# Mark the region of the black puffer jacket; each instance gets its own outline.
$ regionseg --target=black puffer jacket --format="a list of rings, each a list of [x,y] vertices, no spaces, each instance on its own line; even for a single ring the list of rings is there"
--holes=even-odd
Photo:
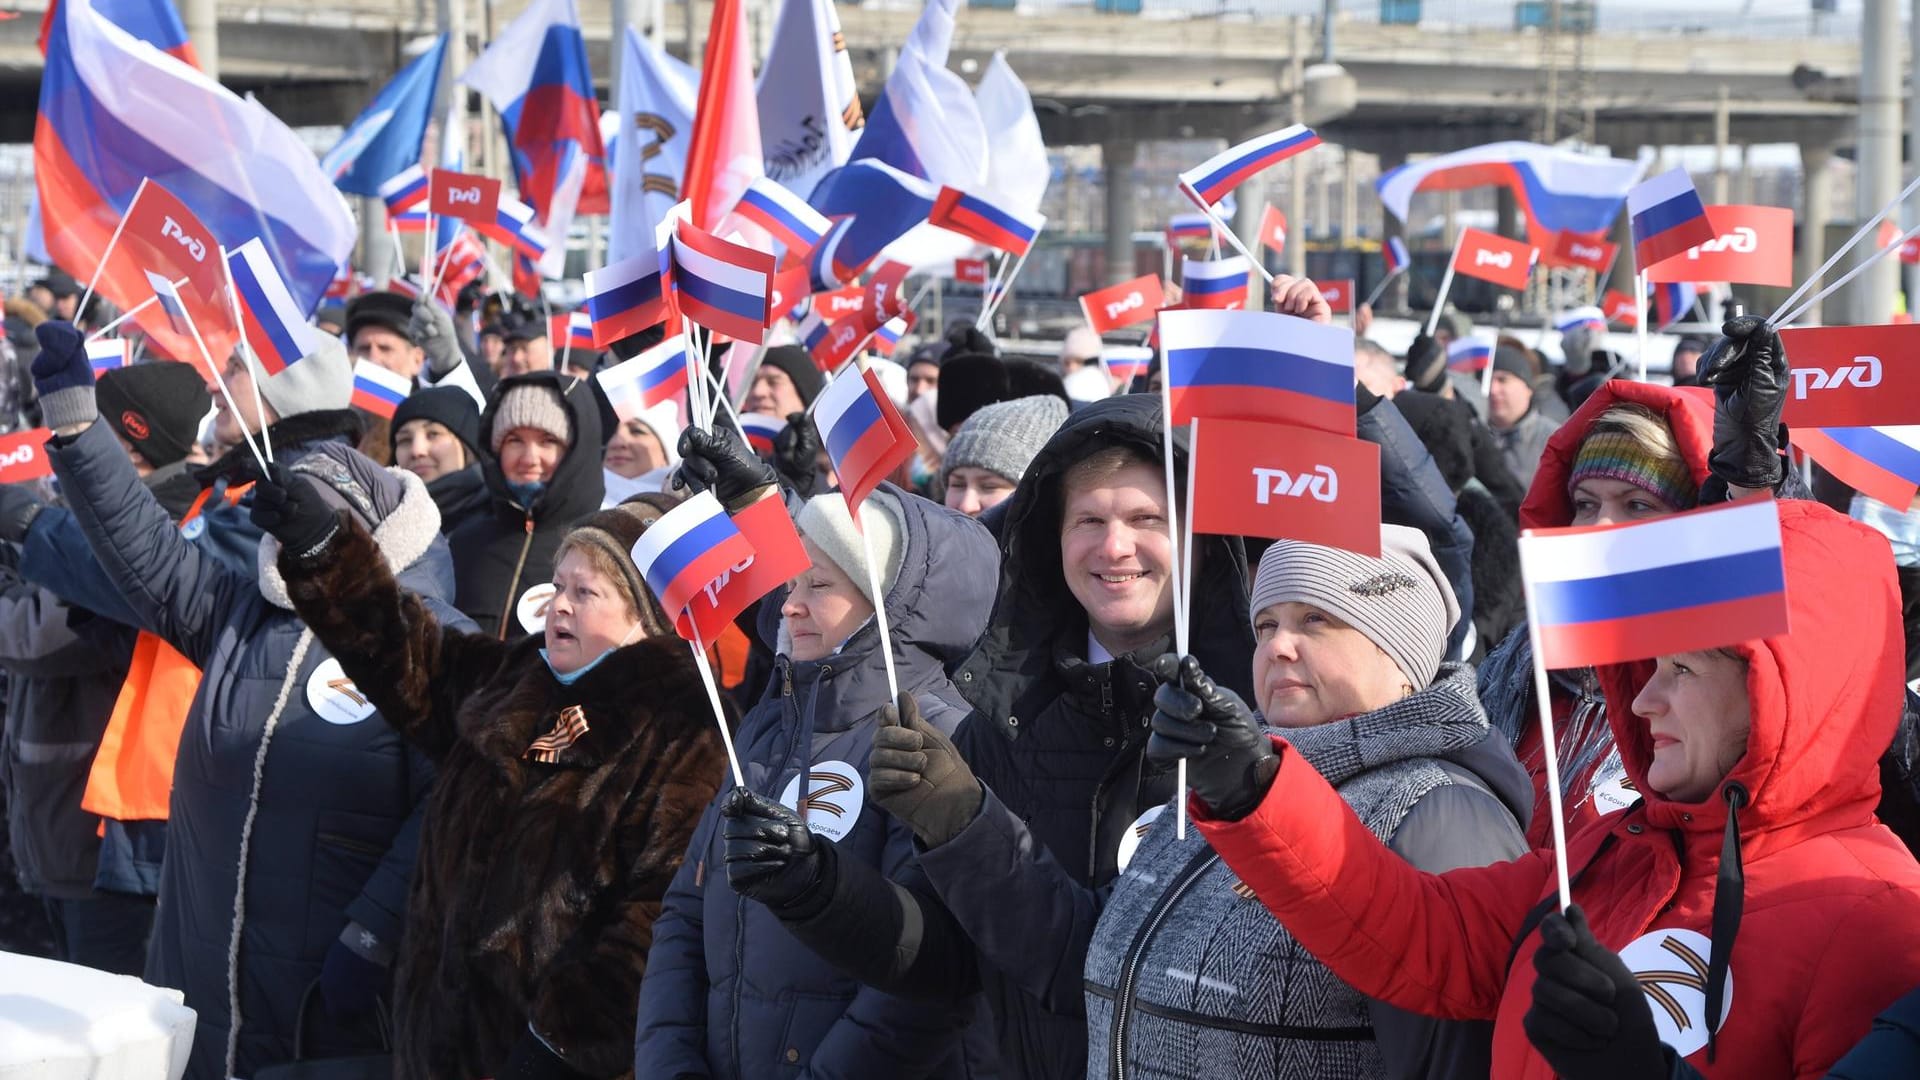
[[[554,372],[536,372],[500,381],[481,422],[481,443],[491,448],[498,403],[507,392],[519,386],[546,386],[561,394],[571,418],[574,436],[552,477],[530,507],[522,507],[508,488],[497,457],[488,453],[482,465],[490,500],[485,510],[474,512],[447,533],[456,573],[456,606],[489,634],[505,639],[540,630],[544,626],[523,626],[514,610],[529,588],[551,583],[554,553],[575,522],[599,509],[604,494],[601,476],[602,437],[598,411],[586,383]]]

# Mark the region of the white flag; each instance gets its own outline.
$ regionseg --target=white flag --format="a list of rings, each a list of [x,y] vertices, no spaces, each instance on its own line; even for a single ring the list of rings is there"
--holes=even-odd
[[[983,194],[993,197],[998,205],[1024,212],[1038,212],[1052,171],[1041,132],[1027,88],[1007,63],[1003,52],[995,52],[974,93],[988,140],[988,171]]]
[[[679,185],[684,174],[698,91],[697,71],[669,55],[631,27],[627,27],[622,67],[619,138],[613,150],[609,264],[654,252],[654,229],[679,199]]]
[[[805,199],[825,173],[847,162],[859,129],[864,122],[853,72],[832,0],[784,0],[773,36],[773,44],[760,73],[756,93],[766,175]]]

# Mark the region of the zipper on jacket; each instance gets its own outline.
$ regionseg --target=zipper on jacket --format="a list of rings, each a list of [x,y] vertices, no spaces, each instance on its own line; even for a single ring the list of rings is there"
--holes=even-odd
[[[1265,1024],[1207,1015],[1196,1011],[1160,1005],[1135,1000],[1132,1008],[1142,1015],[1164,1019],[1188,1026],[1252,1036],[1265,1039],[1322,1042],[1375,1041],[1376,1033],[1372,1026],[1325,1028],[1304,1026]],[[1090,980],[1083,980],[1083,989],[1087,994],[1109,1001],[1115,1000],[1116,991]]]
[[[1209,848],[1202,848],[1190,861],[1171,889],[1163,894],[1129,948],[1114,1000],[1114,1018],[1110,1027],[1110,1077],[1114,1080],[1124,1080],[1126,1074],[1125,1059],[1128,1018],[1136,991],[1139,966],[1151,941],[1175,904],[1212,865],[1220,860],[1220,856]]]
[[[497,639],[502,641],[506,640],[508,619],[517,617],[516,604],[519,583],[529,551],[535,528],[535,522],[529,513],[525,519],[523,545],[515,566],[506,594],[501,606],[501,612],[497,629]]]

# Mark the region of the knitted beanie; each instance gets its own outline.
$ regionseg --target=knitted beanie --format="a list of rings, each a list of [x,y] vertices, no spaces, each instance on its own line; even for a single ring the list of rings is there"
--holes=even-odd
[[[353,385],[352,364],[345,347],[338,339],[315,334],[315,350],[276,374],[263,378],[257,364],[250,367],[264,399],[279,420],[306,413],[347,409],[350,405]]]
[[[806,502],[795,519],[799,532],[821,550],[853,583],[868,600],[878,606],[881,601],[873,596],[868,576],[862,537],[855,530],[842,493],[834,492],[813,497]],[[904,517],[897,498],[888,492],[876,490],[867,496],[861,508],[861,521],[882,569],[881,579],[882,593],[890,591],[896,580],[904,555]]]
[[[985,406],[971,416],[949,442],[942,464],[941,476],[943,483],[954,468],[976,467],[998,475],[1017,485],[1033,459],[1068,417],[1069,411],[1065,403],[1052,396],[1031,396]]]
[[[1461,613],[1454,592],[1435,561],[1424,533],[1404,526],[1382,525],[1380,557],[1375,558],[1336,548],[1288,540],[1277,541],[1262,557],[1253,585],[1250,609],[1252,615],[1281,602],[1300,602],[1320,608],[1356,629],[1384,651],[1418,691],[1431,684],[1443,657],[1448,634]]]
[[[1589,434],[1580,444],[1568,480],[1568,492],[1584,479],[1597,477],[1623,481],[1653,494],[1675,510],[1691,509],[1697,499],[1698,492],[1686,460],[1677,455],[1658,456],[1630,432],[1617,430],[1606,430]]]
[[[601,510],[585,518],[567,535],[562,545],[588,547],[606,555],[620,571],[622,587],[638,612],[649,636],[667,634],[672,624],[647,586],[632,557],[631,550],[649,528],[681,501],[680,496],[663,493],[647,493],[634,496],[616,506]]]
[[[761,360],[761,366],[778,369],[787,375],[804,405],[809,405],[824,387],[824,377],[808,352],[797,345],[784,345],[769,348]]]
[[[173,362],[149,362],[102,373],[96,387],[98,414],[151,465],[159,469],[184,459],[196,441],[201,420],[211,407],[211,400],[199,371],[191,364]]]
[[[1494,349],[1493,368],[1495,372],[1505,372],[1514,376],[1531,385],[1538,372],[1525,350],[1502,344]]]
[[[548,433],[563,444],[571,446],[573,427],[571,416],[565,403],[555,389],[545,385],[519,385],[509,389],[496,404],[492,421],[490,450],[497,457],[508,433],[517,428],[532,428]]]
[[[479,460],[482,452],[479,433],[480,419],[478,409],[471,395],[459,387],[444,386],[418,389],[400,403],[390,423],[390,431],[397,433],[407,423],[414,420],[428,420],[442,424],[465,446],[469,464]]]

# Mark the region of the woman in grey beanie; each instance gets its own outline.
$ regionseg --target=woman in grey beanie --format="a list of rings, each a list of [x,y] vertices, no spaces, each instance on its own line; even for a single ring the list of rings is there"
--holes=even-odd
[[[1268,726],[1287,729],[1287,737],[1396,854],[1423,869],[1489,864],[1526,851],[1522,821],[1533,803],[1527,777],[1478,704],[1471,667],[1441,662],[1449,629],[1460,614],[1453,593],[1418,530],[1382,525],[1379,557],[1293,541],[1276,542],[1262,558],[1251,593],[1256,702]],[[1368,1000],[1318,964],[1265,909],[1194,828],[1179,839],[1173,813],[1157,807],[1135,826],[1136,845],[1094,931],[1084,967],[1091,1075],[1105,1075],[1118,1060],[1127,1074],[1147,1078],[1202,1075],[1353,1077],[1486,1076],[1490,1066],[1490,1025],[1428,1019]],[[1163,684],[1155,705],[1178,716],[1197,711],[1202,698],[1238,698],[1210,682],[1193,660],[1164,655],[1155,666]]]
[[[1069,416],[1068,405],[1058,397],[1047,395],[1025,397],[982,407],[966,420],[950,441],[942,462],[941,476],[945,506],[973,518],[1010,497],[1032,460]]]

